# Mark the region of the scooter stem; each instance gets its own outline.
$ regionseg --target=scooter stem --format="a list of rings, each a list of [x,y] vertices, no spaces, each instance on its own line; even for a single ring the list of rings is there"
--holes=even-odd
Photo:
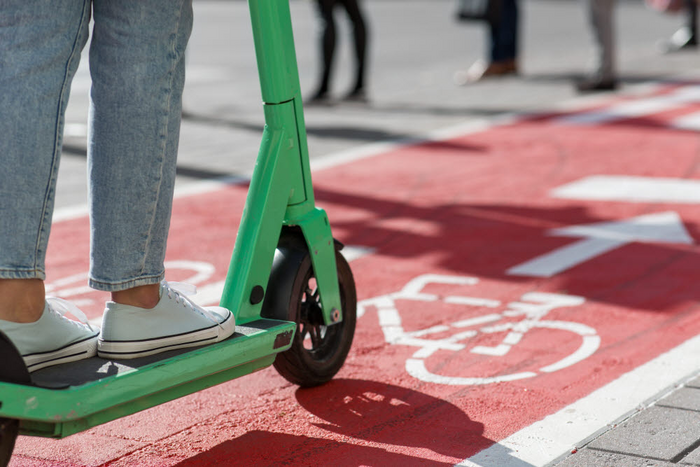
[[[335,251],[329,222],[325,212],[315,207],[312,185],[301,95],[289,4],[289,0],[249,0],[249,4],[266,122],[263,139],[253,175],[221,302],[222,306],[237,311],[237,322],[242,323],[259,318],[261,303],[257,300],[261,287],[265,293],[273,257],[283,225],[300,227],[306,240],[320,293],[325,324],[329,325],[342,321],[342,315],[335,259]]]

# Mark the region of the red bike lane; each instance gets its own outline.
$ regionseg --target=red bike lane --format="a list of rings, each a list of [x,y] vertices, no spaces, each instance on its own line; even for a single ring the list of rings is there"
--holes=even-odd
[[[355,342],[345,366],[331,383],[314,389],[298,389],[269,369],[58,441],[20,437],[11,466],[83,465],[140,466],[270,465],[454,465],[576,401],[700,333],[698,248],[700,213],[698,154],[700,142],[693,126],[700,108],[693,85],[662,88],[648,95],[614,98],[598,109],[524,117],[512,123],[443,140],[394,148],[368,158],[315,172],[316,202],[328,212],[336,238],[367,253],[351,262],[360,302]],[[247,188],[241,185],[224,187],[176,199],[168,255],[170,280],[189,280],[204,289],[216,290],[227,269]],[[83,289],[88,253],[87,219],[81,218],[55,224],[50,245],[48,282],[54,292],[78,302],[92,319],[100,316],[104,295]]]

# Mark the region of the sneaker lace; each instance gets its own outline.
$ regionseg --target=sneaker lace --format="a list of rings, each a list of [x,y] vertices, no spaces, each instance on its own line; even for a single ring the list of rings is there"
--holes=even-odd
[[[185,306],[201,314],[213,322],[223,331],[223,327],[219,321],[213,313],[206,309],[197,305],[190,299],[188,297],[196,294],[197,292],[196,286],[187,283],[179,282],[170,282],[162,281],[167,292],[169,298],[173,298],[177,303],[181,303]]]
[[[91,331],[95,331],[90,324],[87,317],[82,310],[81,310],[73,303],[67,300],[58,297],[50,296],[45,298],[49,304],[51,309],[63,316],[67,313],[71,314],[79,320],[82,324],[87,326]],[[79,324],[71,320],[71,322],[77,326],[79,326]]]

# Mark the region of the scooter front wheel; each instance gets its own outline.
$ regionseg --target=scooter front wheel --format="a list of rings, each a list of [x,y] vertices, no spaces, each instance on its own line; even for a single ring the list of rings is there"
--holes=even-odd
[[[328,326],[324,324],[320,301],[320,297],[308,251],[302,237],[295,235],[287,235],[282,238],[277,250],[263,309],[263,316],[271,318],[297,322],[297,328],[291,348],[275,357],[274,367],[286,380],[303,387],[316,386],[330,381],[343,365],[350,349],[354,335],[356,319],[356,295],[354,279],[349,265],[340,252],[336,250],[336,260],[343,320],[339,323]]]

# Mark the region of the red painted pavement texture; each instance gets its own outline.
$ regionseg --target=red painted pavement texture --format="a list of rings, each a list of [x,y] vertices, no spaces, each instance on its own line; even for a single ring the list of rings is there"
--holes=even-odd
[[[443,141],[401,148],[363,160],[315,173],[317,202],[328,211],[336,236],[346,244],[372,247],[375,253],[352,262],[360,300],[399,291],[408,281],[426,273],[479,278],[478,285],[429,285],[426,291],[440,296],[467,295],[510,303],[533,291],[585,296],[584,305],[554,309],[545,318],[584,324],[597,330],[602,345],[591,357],[562,370],[516,381],[473,386],[445,385],[422,381],[409,374],[404,365],[419,347],[386,343],[375,307],[359,319],[353,349],[338,377],[323,387],[302,390],[286,382],[271,368],[59,441],[20,437],[11,466],[60,466],[357,465],[452,465],[579,399],[700,332],[698,246],[631,243],[546,280],[506,275],[505,270],[579,239],[545,235],[552,228],[616,220],[671,210],[679,214],[694,241],[700,239],[698,206],[564,200],[550,197],[549,190],[592,174],[698,178],[698,134],[666,127],[672,118],[700,110],[690,104],[680,110],[598,126],[567,126],[552,124],[553,115],[538,116],[504,126]],[[168,260],[209,262],[216,270],[201,286],[224,279],[246,190],[236,186],[176,200]],[[423,360],[432,373],[455,377],[494,376],[540,369],[578,349],[582,337],[566,331],[534,328],[504,357],[471,354],[470,348],[500,344],[506,333],[483,334],[463,342],[465,350],[439,350]],[[49,283],[87,271],[87,219],[55,224],[49,254]],[[397,300],[396,305],[406,332],[442,326],[506,309],[453,305],[440,299],[432,302]],[[103,295],[92,292],[74,298],[95,300],[83,306],[91,317],[99,316]],[[173,270],[170,279],[180,280],[191,274]],[[452,329],[426,338],[445,338],[456,331]]]

